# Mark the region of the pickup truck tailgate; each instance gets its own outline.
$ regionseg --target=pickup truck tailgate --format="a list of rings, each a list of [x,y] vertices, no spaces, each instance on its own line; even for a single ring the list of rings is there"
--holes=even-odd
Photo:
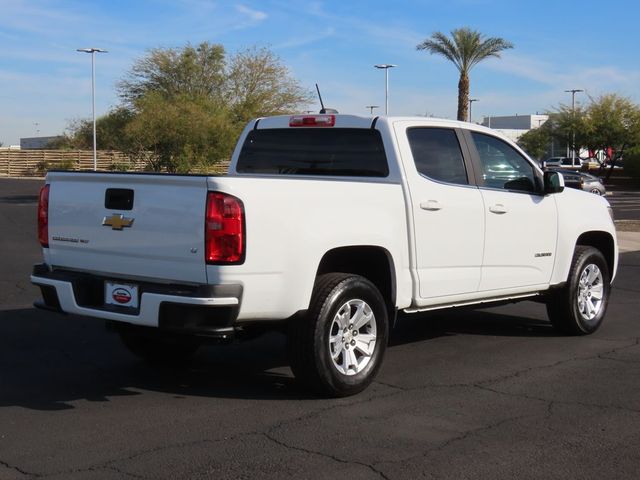
[[[47,262],[53,267],[98,273],[121,277],[124,271],[127,277],[171,282],[206,283],[206,271],[204,257],[204,222],[207,188],[206,177],[192,176],[49,172],[46,181],[50,183],[49,212],[49,251],[45,253]]]

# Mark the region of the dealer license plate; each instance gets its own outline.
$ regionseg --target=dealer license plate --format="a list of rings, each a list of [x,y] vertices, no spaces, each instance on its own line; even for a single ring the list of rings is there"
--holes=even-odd
[[[106,281],[105,284],[105,304],[110,305],[114,305],[122,307],[138,308],[138,285],[117,283]]]

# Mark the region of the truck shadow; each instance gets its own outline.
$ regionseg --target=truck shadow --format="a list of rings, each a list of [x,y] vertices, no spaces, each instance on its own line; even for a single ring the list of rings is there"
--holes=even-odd
[[[106,332],[102,322],[87,318],[68,316],[31,309],[0,311],[0,407],[15,406],[39,410],[63,410],[75,408],[78,401],[102,402],[115,401],[115,397],[142,395],[145,391],[164,392],[175,398],[193,396],[256,399],[297,399],[314,398],[298,388],[287,366],[283,335],[273,334],[244,343],[202,348],[191,362],[173,368],[147,364],[137,359],[123,347],[117,335]]]
[[[193,361],[179,367],[159,367],[139,361],[122,346],[117,335],[106,332],[102,323],[91,319],[61,315],[29,309],[0,311],[0,407],[18,406],[29,409],[52,411],[79,408],[82,402],[116,402],[118,397],[143,395],[147,392],[160,392],[170,396],[167,401],[195,396],[216,398],[296,400],[312,400],[318,398],[299,388],[288,367],[285,336],[277,333],[270,333],[256,339],[240,343],[202,348]],[[424,318],[403,318],[391,335],[390,346],[424,342],[438,337],[462,334],[469,335],[542,336],[554,335],[549,326],[538,320],[468,310],[429,315]]]
[[[543,314],[544,307],[528,302],[533,315],[526,317],[522,317],[522,307],[517,314],[509,312],[510,307],[504,307],[504,312],[488,311],[481,309],[461,308],[399,316],[395,327],[391,333],[389,345],[393,346],[422,341],[437,337],[463,334],[470,335],[517,337],[545,337],[564,336],[555,331]]]

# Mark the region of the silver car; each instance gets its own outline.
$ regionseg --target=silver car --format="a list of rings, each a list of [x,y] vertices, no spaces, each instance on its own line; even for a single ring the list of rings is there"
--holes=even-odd
[[[562,174],[565,182],[565,186],[580,189],[599,195],[606,195],[606,190],[600,178],[599,178],[587,173],[572,170],[558,169],[552,169]]]

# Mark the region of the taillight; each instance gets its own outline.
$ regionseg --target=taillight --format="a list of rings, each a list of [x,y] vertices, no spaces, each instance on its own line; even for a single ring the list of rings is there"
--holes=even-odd
[[[38,238],[40,243],[43,248],[49,248],[48,239],[48,218],[49,196],[50,184],[46,184],[40,189],[37,213],[38,231]]]
[[[208,192],[206,208],[205,231],[205,259],[208,264],[234,264],[241,263],[244,259],[245,236],[244,229],[244,209],[241,200],[228,194],[217,192]]]
[[[289,125],[291,127],[333,127],[335,124],[335,115],[297,115],[292,117],[291,115]]]

